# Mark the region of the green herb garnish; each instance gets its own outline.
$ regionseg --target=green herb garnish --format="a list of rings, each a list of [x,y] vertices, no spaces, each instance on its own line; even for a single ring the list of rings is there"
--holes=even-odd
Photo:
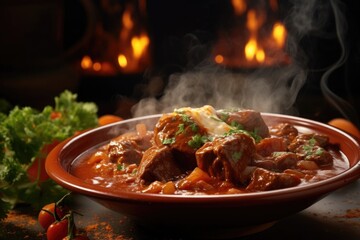
[[[193,138],[189,141],[188,140],[188,145],[193,148],[195,149],[199,148],[205,143],[209,141],[208,137],[204,135],[203,136],[199,134],[197,134],[191,137]]]
[[[175,141],[175,137],[171,138],[166,138],[162,140],[162,144],[166,145],[170,145],[174,143]]]

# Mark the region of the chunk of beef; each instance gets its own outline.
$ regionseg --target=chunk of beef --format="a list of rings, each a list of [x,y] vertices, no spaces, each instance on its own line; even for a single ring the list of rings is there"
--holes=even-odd
[[[287,169],[291,169],[296,168],[297,164],[297,163],[299,160],[299,158],[297,154],[290,152],[278,152],[273,154],[274,161],[278,170],[283,171]]]
[[[302,159],[315,162],[319,167],[324,167],[333,165],[333,156],[327,151],[323,148],[319,146],[313,146],[303,145],[302,147],[298,147],[295,152],[299,155]]]
[[[260,168],[256,168],[253,172],[251,180],[249,184],[245,190],[253,192],[258,191],[265,191],[286,188],[296,186],[300,184],[301,183],[301,179],[297,176],[285,173],[278,173],[270,171],[265,169]]]
[[[174,158],[178,163],[184,170],[193,170],[196,166],[195,152],[201,145],[194,144],[194,145],[188,144],[195,139],[193,138],[206,136],[206,130],[202,128],[194,121],[190,117],[177,114],[164,114],[159,120],[156,125],[154,129],[154,141],[157,146],[162,146],[166,145],[170,148],[173,154]]]
[[[255,151],[255,145],[252,138],[245,134],[236,134],[224,137],[217,137],[211,142],[205,143],[200,149],[196,151],[196,158],[198,167],[207,172],[210,176],[237,184],[241,183],[243,180],[242,174],[246,167],[250,164]]]
[[[257,155],[253,160],[251,164],[253,166],[259,167],[262,168],[273,171],[275,171],[277,168],[276,164],[273,158],[268,157],[264,157]]]
[[[170,148],[166,146],[153,146],[145,151],[138,168],[137,177],[140,180],[144,180],[146,184],[156,181],[168,181],[174,179],[183,173],[182,172],[175,162]]]
[[[273,126],[269,128],[270,133],[271,135],[279,137],[283,137],[287,139],[289,143],[294,140],[295,137],[298,136],[298,131],[292,124],[286,123],[280,123],[278,124]]]
[[[287,150],[287,146],[286,142],[283,138],[277,137],[268,137],[270,138],[265,138],[261,140],[258,144],[256,144],[256,153],[262,156],[268,156],[272,154],[274,152],[283,152]]]
[[[260,113],[256,111],[247,109],[243,109],[235,111],[231,111],[221,110],[217,111],[219,118],[223,120],[228,124],[233,126],[236,125],[242,129],[248,131],[253,132],[258,135],[264,138],[269,136],[269,130]]]
[[[329,138],[327,135],[319,134],[301,134],[303,135],[299,135],[293,139],[293,141],[289,144],[288,149],[293,152],[295,152],[297,148],[304,146],[315,146],[326,147],[329,143]]]
[[[297,154],[290,152],[274,152],[270,155],[265,157],[262,156],[257,154],[254,158],[252,162],[252,165],[272,171],[282,172],[283,171],[287,169],[292,169],[296,168],[299,158]]]
[[[139,164],[141,160],[144,151],[151,146],[150,137],[131,137],[133,138],[128,138],[112,140],[109,144],[107,150],[110,161],[118,163],[134,164]]]

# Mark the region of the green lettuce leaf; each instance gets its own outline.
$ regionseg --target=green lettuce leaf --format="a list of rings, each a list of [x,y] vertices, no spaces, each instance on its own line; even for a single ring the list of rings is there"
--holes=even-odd
[[[29,107],[22,107],[16,106],[9,111],[8,115],[0,113],[0,219],[4,216],[9,208],[15,207],[17,203],[26,203],[38,208],[45,202],[50,202],[59,199],[66,191],[50,179],[44,182],[32,181],[27,177],[27,170],[37,157],[45,157],[42,151],[43,147],[56,141],[60,142],[72,136],[77,132],[98,126],[98,118],[97,113],[98,109],[95,103],[89,102],[81,102],[77,101],[77,95],[66,90],[55,98],[55,102],[54,106],[46,106],[42,111]]]

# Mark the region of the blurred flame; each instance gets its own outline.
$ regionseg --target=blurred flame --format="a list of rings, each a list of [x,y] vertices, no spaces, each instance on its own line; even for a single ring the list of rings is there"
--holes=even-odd
[[[221,64],[230,67],[250,67],[267,66],[283,64],[288,64],[290,59],[284,50],[287,37],[287,31],[284,25],[280,21],[278,16],[279,6],[278,0],[273,0],[261,1],[262,5],[254,3],[249,0],[231,0],[234,14],[234,26],[230,28],[221,30],[219,38],[213,49],[214,63]],[[228,44],[233,42],[236,44]]]
[[[223,56],[219,54],[220,55],[216,55],[215,58],[215,62],[219,64],[223,63],[224,59],[224,57]]]
[[[256,59],[259,63],[263,63],[265,60],[265,53],[263,49],[257,49],[256,54]]]
[[[246,10],[247,9],[247,5],[245,0],[232,0],[231,2],[234,9],[235,14],[239,16],[243,14]]]
[[[255,33],[258,29],[259,28],[261,23],[260,24],[260,19],[259,19],[255,10],[249,10],[247,16],[247,23],[246,25],[249,31],[253,33]]]
[[[282,48],[284,46],[286,38],[286,30],[284,25],[278,22],[274,24],[273,28],[272,35],[276,42],[278,47]]]
[[[122,20],[123,27],[126,29],[132,29],[134,25],[134,24],[132,20],[130,11],[128,11],[130,10],[126,11],[123,13]]]
[[[95,62],[93,65],[93,69],[96,71],[100,71],[102,67],[101,63],[99,62]]]
[[[150,41],[148,36],[147,35],[143,35],[139,37],[133,37],[131,41],[131,45],[133,49],[133,54],[135,58],[139,59],[144,53],[148,46]]]
[[[142,17],[138,15],[145,12],[144,9],[146,5],[144,0],[139,2],[139,12],[136,12],[136,6],[129,3],[125,8],[122,18],[122,28],[119,35],[119,46],[118,63],[123,72],[132,73],[143,71],[145,67],[147,67],[149,60],[148,51],[150,40],[147,33],[142,27],[139,19]]]
[[[92,67],[93,63],[91,58],[89,57],[91,56],[86,55],[82,58],[81,63],[81,67],[84,69],[90,69]]]
[[[255,39],[250,39],[245,46],[245,56],[248,61],[252,61],[254,58],[256,54],[257,48],[257,43]]]
[[[126,67],[128,63],[127,64],[127,60],[125,56],[126,55],[120,54],[118,56],[118,63],[120,67],[124,68]]]
[[[262,63],[265,61],[265,53],[263,49],[259,46],[256,40],[257,39],[251,38],[247,43],[244,50],[245,52],[245,57],[247,61],[252,61],[255,59],[257,62]]]
[[[106,47],[102,53],[93,54],[97,56],[96,61],[89,56],[90,54],[83,57],[80,63],[82,69],[87,73],[93,73],[107,75],[113,75],[120,71],[124,73],[134,74],[142,72],[148,67],[150,60],[149,51],[150,39],[144,26],[146,11],[146,0],[128,0],[123,3],[121,7],[123,11],[119,19],[120,22],[120,26],[110,33],[104,30],[100,24],[98,29],[99,43]],[[117,35],[112,33],[117,33]]]

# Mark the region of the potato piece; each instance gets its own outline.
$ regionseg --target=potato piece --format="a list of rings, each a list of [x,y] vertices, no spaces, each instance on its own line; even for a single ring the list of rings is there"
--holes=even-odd
[[[176,190],[176,189],[175,185],[173,181],[169,181],[163,185],[162,189],[162,193],[165,194],[174,194]]]

